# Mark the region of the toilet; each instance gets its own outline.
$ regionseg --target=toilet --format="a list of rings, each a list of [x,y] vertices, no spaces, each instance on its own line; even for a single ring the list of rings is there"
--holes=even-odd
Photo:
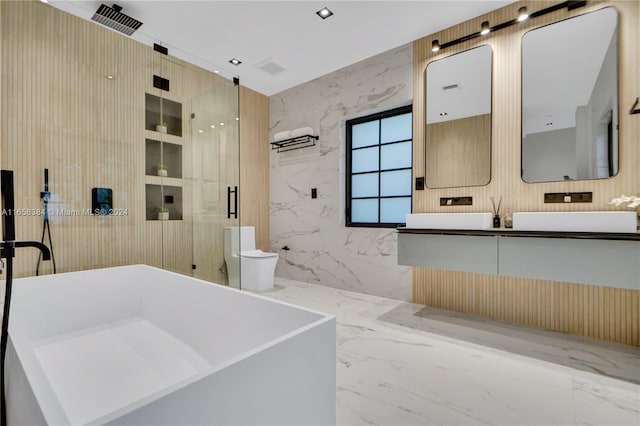
[[[273,288],[275,268],[278,260],[278,253],[263,252],[255,247],[255,228],[252,226],[242,226],[240,227],[225,227],[224,232],[224,256],[227,267],[228,279],[230,287],[239,288],[255,291],[263,291]]]

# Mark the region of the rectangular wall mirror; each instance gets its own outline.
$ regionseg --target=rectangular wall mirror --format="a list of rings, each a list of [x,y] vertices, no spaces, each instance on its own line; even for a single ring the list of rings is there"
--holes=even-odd
[[[430,62],[425,70],[426,106],[426,146],[425,153],[426,175],[426,186],[430,188],[445,188],[487,185],[491,177],[491,134],[492,50],[490,46],[484,45],[472,49]]]
[[[611,178],[618,173],[618,100],[617,11],[612,7],[608,7],[529,31],[522,37],[522,179],[527,182],[538,182]]]

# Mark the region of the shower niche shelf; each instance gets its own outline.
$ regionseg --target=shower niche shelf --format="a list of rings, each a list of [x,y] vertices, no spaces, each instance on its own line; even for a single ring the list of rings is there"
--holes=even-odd
[[[166,166],[167,177],[172,178],[182,178],[183,169],[182,164],[182,146],[177,144],[167,142],[163,142],[156,140],[147,138],[145,142],[145,175],[150,176],[158,176],[158,165],[163,164]]]
[[[156,126],[160,123],[166,123],[166,134],[182,137],[182,104],[171,100],[146,93],[145,96],[145,129],[159,133]]]
[[[182,179],[176,178],[167,177],[163,177],[151,175],[145,175],[145,183],[160,186],[165,185],[163,186],[183,187],[183,183]]]
[[[162,140],[163,142],[167,142],[171,143],[175,145],[183,145],[183,140],[181,137],[169,134],[162,134],[154,130],[145,129],[144,133],[145,139],[158,140]]]
[[[169,220],[183,220],[183,214],[182,206],[183,198],[183,188],[179,186],[163,185],[146,183],[145,187],[146,191],[145,200],[146,220],[151,221],[158,220],[158,213],[161,207],[169,209]]]

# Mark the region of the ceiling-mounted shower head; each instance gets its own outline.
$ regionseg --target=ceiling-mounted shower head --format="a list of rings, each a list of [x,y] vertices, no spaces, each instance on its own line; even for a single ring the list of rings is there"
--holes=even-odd
[[[121,13],[122,7],[115,4],[114,3],[112,8],[102,3],[91,19],[103,25],[130,36],[143,24],[141,22],[123,13]]]

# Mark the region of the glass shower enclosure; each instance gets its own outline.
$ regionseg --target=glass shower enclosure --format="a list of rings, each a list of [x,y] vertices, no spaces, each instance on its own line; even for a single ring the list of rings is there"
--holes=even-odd
[[[146,176],[147,226],[157,227],[162,236],[161,268],[221,284],[229,284],[229,276],[239,276],[239,262],[225,262],[225,240],[238,236],[239,136],[239,87],[235,81],[172,59],[162,58],[159,64],[161,75],[175,75],[176,88],[172,90],[170,81],[168,91],[163,88],[155,91],[155,95],[146,94],[147,99],[154,96],[159,100],[158,117],[147,118],[147,127],[158,140],[145,143],[158,145],[153,159],[147,158],[147,174],[154,165],[158,176]]]
[[[239,276],[239,262],[225,262],[225,250],[231,249],[224,244],[231,244],[229,239],[238,241],[239,235],[239,148],[239,135],[238,86],[229,80],[219,79],[212,88],[192,99],[191,130],[192,148],[190,176],[192,199],[193,262],[195,266],[193,273],[195,277],[218,283],[232,283],[238,280],[229,281],[229,276]],[[237,256],[230,252],[226,254],[237,260]]]

